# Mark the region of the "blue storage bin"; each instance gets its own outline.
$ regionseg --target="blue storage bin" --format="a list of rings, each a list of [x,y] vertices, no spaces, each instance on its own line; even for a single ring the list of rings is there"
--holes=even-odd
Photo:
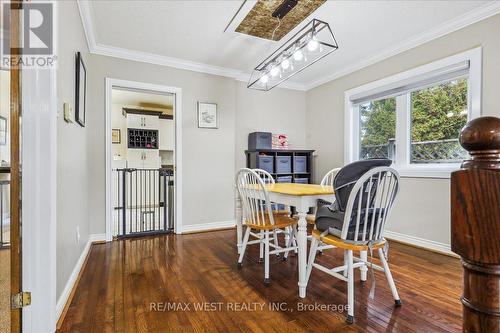
[[[273,166],[274,162],[273,160],[273,156],[261,155],[259,155],[257,161],[257,168],[262,169],[270,173],[273,173]]]
[[[254,133],[249,133],[248,138],[248,150],[259,150],[272,149],[272,133],[268,132],[252,132]]]
[[[307,157],[305,156],[294,156],[294,173],[306,173],[307,171]]]
[[[308,178],[295,178],[294,181],[296,183],[308,184],[309,183]]]
[[[292,176],[283,176],[281,177],[277,177],[276,182],[281,183],[291,183],[292,181]]]
[[[291,173],[291,156],[277,156],[276,159],[276,173],[281,174]]]

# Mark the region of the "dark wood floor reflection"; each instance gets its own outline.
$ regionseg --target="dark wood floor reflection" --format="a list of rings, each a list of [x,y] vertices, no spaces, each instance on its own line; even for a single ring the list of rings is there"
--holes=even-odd
[[[263,264],[258,262],[258,246],[252,246],[242,269],[238,271],[234,229],[215,232],[178,236],[172,235],[132,239],[94,245],[71,304],[59,332],[301,332],[355,332],[359,331],[380,332],[448,332],[461,330],[461,305],[459,301],[461,282],[461,269],[458,259],[395,243],[390,244],[389,262],[404,306],[395,309],[391,294],[383,274],[376,272],[376,290],[374,300],[368,297],[371,285],[370,274],[367,283],[359,282],[359,272],[355,286],[355,325],[345,325],[345,314],[339,311],[346,302],[346,284],[317,270],[313,271],[306,300],[298,299],[296,257],[292,256],[286,263],[274,258],[271,264],[271,286],[265,287],[263,283]],[[342,255],[331,249],[320,258],[323,263],[340,264]],[[331,306],[329,310],[314,309],[315,305]]]

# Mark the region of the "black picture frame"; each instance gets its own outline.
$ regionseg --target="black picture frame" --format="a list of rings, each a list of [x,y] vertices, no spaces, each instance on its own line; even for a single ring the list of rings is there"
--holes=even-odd
[[[80,52],[76,52],[75,61],[76,59],[75,78],[75,118],[77,123],[84,127],[85,127],[86,107],[86,93],[87,91],[86,68]]]

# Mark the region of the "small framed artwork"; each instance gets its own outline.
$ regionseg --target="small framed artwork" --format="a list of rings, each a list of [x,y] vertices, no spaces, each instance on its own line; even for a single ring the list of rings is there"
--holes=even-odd
[[[7,141],[7,119],[4,117],[0,116],[0,145],[6,145]]]
[[[205,128],[218,129],[218,123],[217,104],[213,103],[198,102],[198,128]]]
[[[120,144],[121,142],[121,130],[119,129],[112,129],[112,143],[115,144]]]
[[[83,127],[85,127],[86,103],[86,94],[87,90],[86,83],[86,68],[84,63],[80,52],[77,52],[76,55],[76,85],[75,98],[75,117],[76,121]]]

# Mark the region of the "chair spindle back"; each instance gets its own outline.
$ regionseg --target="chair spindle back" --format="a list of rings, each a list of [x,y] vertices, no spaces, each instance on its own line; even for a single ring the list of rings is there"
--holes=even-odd
[[[399,174],[393,168],[387,167],[376,167],[367,172],[355,183],[349,196],[344,217],[344,221],[341,236],[342,239],[347,239],[348,233],[354,228],[354,235],[349,237],[349,241],[353,241],[356,243],[367,243],[371,241],[380,241],[383,237],[385,225],[395,199],[399,191]]]
[[[244,222],[256,225],[265,225],[268,223],[274,224],[274,221],[268,192],[265,187],[266,185],[260,176],[253,170],[246,168],[239,169],[236,179],[236,184],[242,203]]]

